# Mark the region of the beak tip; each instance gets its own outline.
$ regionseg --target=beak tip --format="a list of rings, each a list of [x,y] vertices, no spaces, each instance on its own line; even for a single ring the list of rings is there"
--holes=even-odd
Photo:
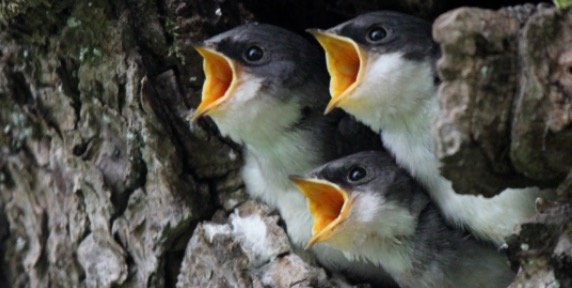
[[[304,178],[298,175],[289,175],[288,177],[290,181],[295,182],[297,182],[303,179]]]
[[[306,245],[305,244],[304,250],[308,250],[313,248],[316,244],[319,241],[315,241],[318,240],[313,237],[312,236]]]
[[[202,50],[204,50],[204,45],[203,45],[199,43],[195,44],[194,42],[192,45],[191,43],[191,47],[198,53],[202,55]]]
[[[202,119],[203,113],[199,113],[195,112],[190,119],[191,124],[192,123],[196,123],[201,117]]]
[[[306,29],[305,32],[309,33],[313,35],[314,35],[320,32],[320,30],[315,28],[308,28],[310,29]]]
[[[324,112],[324,116],[328,114],[337,108],[341,108],[339,107],[342,106],[343,103],[341,103],[344,97],[334,97],[328,104]]]
[[[205,47],[203,46],[205,45],[201,42],[196,42],[192,41],[190,44],[191,47],[196,50],[197,49]]]
[[[304,250],[308,250],[313,248],[320,242],[322,241],[318,240],[320,238],[311,237],[310,239],[304,248]]]
[[[192,43],[191,46],[201,57],[206,58],[208,54],[213,54],[211,53],[217,52],[211,46],[206,44],[203,42],[199,42],[195,43]]]

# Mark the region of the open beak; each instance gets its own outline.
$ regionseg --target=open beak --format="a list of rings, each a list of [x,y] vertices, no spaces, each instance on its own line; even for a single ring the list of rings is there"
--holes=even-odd
[[[326,60],[327,68],[331,78],[330,85],[330,93],[332,97],[325,111],[325,115],[337,107],[341,107],[355,88],[362,82],[365,71],[366,59],[365,51],[356,42],[349,38],[318,30],[306,30],[313,35],[324,49],[326,54]]]
[[[203,58],[203,69],[206,77],[202,91],[202,99],[193,116],[191,121],[195,121],[201,117],[209,114],[216,110],[220,105],[231,97],[236,87],[237,71],[234,61],[222,54],[210,48],[202,47],[195,47],[195,49]]]
[[[290,180],[294,182],[297,187],[308,200],[308,206],[313,219],[312,235],[306,247],[307,250],[316,244],[324,241],[330,238],[341,224],[346,220],[351,209],[351,202],[348,193],[333,183],[323,180],[312,178],[306,178],[295,176],[290,176]]]

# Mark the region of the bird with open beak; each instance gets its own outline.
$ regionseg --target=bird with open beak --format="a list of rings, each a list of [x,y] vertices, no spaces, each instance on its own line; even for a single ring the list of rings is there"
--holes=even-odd
[[[375,131],[380,132],[383,144],[395,157],[400,165],[408,170],[429,192],[448,220],[457,225],[467,228],[478,237],[502,244],[506,236],[512,233],[514,226],[535,213],[535,199],[546,192],[535,188],[519,189],[508,189],[495,197],[487,199],[479,196],[456,194],[448,180],[441,176],[439,169],[439,161],[434,153],[435,145],[431,124],[440,112],[437,97],[438,79],[435,65],[441,51],[432,38],[430,23],[415,17],[395,12],[381,11],[362,15],[325,31],[311,30],[326,52],[327,67],[331,77],[330,86],[331,99],[326,110],[326,114],[338,107],[353,115]]]
[[[493,245],[476,239],[464,231],[448,224],[423,188],[387,154],[375,151],[359,153],[335,160],[315,169],[304,177],[294,176],[290,178],[305,196],[313,219],[312,236],[307,247],[322,244],[341,250],[350,259],[364,259],[380,266],[392,276],[401,287],[506,287],[514,277],[514,273],[510,270],[506,257],[497,251]]]
[[[215,36],[195,47],[204,59],[203,65],[206,78],[204,83],[201,102],[194,113],[193,121],[205,116],[210,116],[222,134],[242,145],[244,164],[241,171],[248,194],[277,208],[286,224],[287,232],[293,243],[299,246],[303,245],[310,239],[312,220],[305,206],[305,199],[288,179],[288,175],[304,173],[328,161],[343,155],[363,150],[380,149],[379,136],[344,113],[324,116],[323,112],[329,99],[328,90],[328,77],[321,49],[297,34],[275,26],[259,24],[247,24]],[[313,251],[324,266],[334,270],[344,270],[355,276],[364,277],[371,282],[386,283],[389,279],[371,264],[357,261],[350,262],[337,250],[325,247]]]

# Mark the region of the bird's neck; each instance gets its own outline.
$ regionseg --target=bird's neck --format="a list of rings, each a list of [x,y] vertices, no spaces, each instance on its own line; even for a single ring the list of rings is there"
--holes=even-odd
[[[262,143],[246,144],[245,149],[250,156],[249,159],[256,162],[265,173],[274,173],[278,177],[283,178],[277,183],[287,183],[286,187],[293,187],[287,177],[292,174],[301,174],[306,172],[313,168],[324,160],[320,153],[315,151],[321,148],[316,136],[310,131],[296,129],[275,136],[272,141]]]
[[[406,273],[403,286],[420,287],[506,287],[511,281],[513,274],[506,262],[506,257],[497,251],[492,243],[480,241],[466,231],[452,226],[445,220],[441,211],[432,201],[419,215],[419,221],[415,235],[409,239],[413,257],[413,269]]]
[[[427,202],[426,206],[418,213],[416,226],[412,234],[399,236],[391,238],[382,236],[370,236],[369,241],[360,242],[357,253],[353,254],[353,258],[363,258],[382,267],[401,285],[407,287],[434,287],[426,284],[433,280],[423,279],[430,268],[435,273],[440,274],[444,273],[438,263],[440,258],[451,256],[451,248],[448,244],[459,240],[463,237],[461,232],[450,229],[442,218],[433,202]]]
[[[380,56],[369,65],[365,76],[369,81],[364,80],[353,92],[353,100],[343,104],[345,109],[361,121],[365,123],[376,132],[390,130],[412,133],[416,133],[421,127],[428,128],[438,107],[436,96],[437,86],[435,82],[434,62],[430,61],[412,61],[404,59],[403,55],[398,53],[391,53]]]
[[[372,238],[366,243],[362,243],[358,253],[346,253],[348,258],[365,260],[381,267],[395,279],[398,283],[402,283],[411,273],[414,267],[414,262],[412,261],[413,253],[413,245],[410,237],[406,237],[402,238],[395,238],[391,239],[387,238]]]
[[[426,98],[426,104],[419,106],[417,110],[400,116],[384,120],[384,125],[380,127],[383,142],[386,147],[395,156],[396,160],[401,166],[405,168],[416,178],[430,190],[435,189],[440,185],[445,185],[439,171],[439,162],[435,153],[435,141],[432,130],[432,124],[438,115],[439,109],[436,96]]]
[[[302,174],[310,170],[322,162],[319,153],[313,153],[315,143],[312,143],[313,136],[304,131],[293,131],[278,135],[271,141],[264,143],[246,144],[245,149],[246,155],[245,159],[247,168],[251,166],[260,170],[260,181],[264,181],[264,185],[257,184],[254,186],[277,190],[276,192],[267,191],[263,193],[278,194],[281,190],[294,188],[294,185],[288,180],[288,176],[294,174]],[[245,179],[248,185],[249,179]]]
[[[258,119],[267,119],[268,123],[254,123],[249,125],[253,130],[241,137],[242,142],[252,161],[256,161],[266,175],[273,174],[280,179],[273,179],[283,187],[295,187],[288,179],[289,175],[296,174],[300,175],[311,170],[329,159],[327,144],[332,141],[334,131],[329,124],[328,119],[323,116],[319,105],[305,107],[297,101],[291,101],[287,103],[281,103],[280,108],[262,112],[267,114]],[[313,85],[308,85],[301,93],[300,97],[310,97]]]
[[[435,89],[423,92],[428,95],[419,99],[415,105],[407,105],[407,108],[396,109],[395,111],[380,113],[377,116],[378,118],[375,124],[374,131],[387,131],[393,133],[404,133],[413,135],[426,134],[431,134],[431,125],[434,120],[439,114],[439,107]]]
[[[322,135],[314,130],[292,128],[267,138],[272,140],[262,141],[252,141],[244,146],[245,163],[242,170],[242,174],[248,193],[252,196],[260,199],[272,206],[277,208],[288,227],[288,233],[295,244],[304,245],[309,239],[311,231],[311,217],[307,210],[305,199],[288,178],[288,176],[294,174],[301,175],[320,165],[327,160],[324,145],[320,139],[326,139],[327,135]],[[315,124],[309,123],[306,126]]]
[[[427,226],[424,219],[428,210],[434,209],[429,197],[420,187],[414,186],[415,197],[411,198],[407,208],[399,206],[392,206],[387,202],[384,207],[367,226],[366,230],[362,230],[357,233],[352,233],[351,240],[346,253],[349,257],[364,259],[384,268],[398,283],[402,283],[412,276],[417,264],[415,261],[415,252],[416,246],[420,233],[425,233],[430,230],[425,230]]]

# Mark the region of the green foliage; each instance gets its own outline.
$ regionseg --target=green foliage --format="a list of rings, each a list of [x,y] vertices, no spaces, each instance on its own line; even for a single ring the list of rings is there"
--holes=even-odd
[[[572,4],[572,0],[555,0],[553,1],[555,5],[558,9],[563,9],[571,6]]]

